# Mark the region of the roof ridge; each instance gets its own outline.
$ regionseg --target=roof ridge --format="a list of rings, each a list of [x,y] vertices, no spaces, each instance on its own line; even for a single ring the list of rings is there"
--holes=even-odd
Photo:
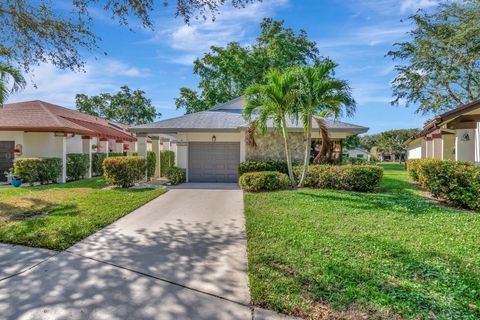
[[[44,111],[48,113],[53,119],[55,122],[56,120],[57,125],[63,125],[59,119],[58,118],[60,117],[54,114],[45,106],[43,101],[39,100],[34,100],[31,102],[35,101],[39,101],[38,102]]]

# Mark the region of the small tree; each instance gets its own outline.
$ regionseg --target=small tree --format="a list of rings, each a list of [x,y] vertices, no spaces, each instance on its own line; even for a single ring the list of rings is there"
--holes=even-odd
[[[281,72],[277,70],[270,70],[265,77],[266,84],[254,84],[248,87],[246,91],[246,106],[243,111],[244,115],[247,119],[251,119],[256,112],[256,124],[263,134],[267,131],[269,121],[273,122],[274,126],[281,129],[284,143],[285,154],[290,182],[294,187],[295,183],[288,141],[288,136],[287,119],[292,117],[294,108],[298,97],[298,83],[295,75],[292,71]]]
[[[4,63],[0,63],[0,109],[7,99],[10,94],[21,90],[26,86],[26,82],[20,71]]]

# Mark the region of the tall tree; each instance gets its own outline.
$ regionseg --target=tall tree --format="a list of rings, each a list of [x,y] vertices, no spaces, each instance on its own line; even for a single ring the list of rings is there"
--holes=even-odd
[[[396,49],[387,54],[395,60],[400,60],[406,62],[395,67],[398,74],[392,83],[394,100],[392,104],[397,104],[404,101],[408,104],[418,104],[417,112],[428,113],[440,113],[480,98],[480,2],[472,0],[450,1],[440,4],[435,12],[431,13],[421,10],[409,18],[414,25],[414,29],[410,32],[411,40],[395,44]]]
[[[115,94],[103,93],[99,95],[90,97],[84,94],[76,94],[76,107],[78,111],[96,116],[113,120],[130,125],[138,125],[154,121],[156,117],[162,114],[157,113],[155,108],[152,104],[151,100],[145,97],[145,91],[138,89],[133,91],[126,85],[121,87],[120,91]]]
[[[6,64],[0,63],[0,108],[1,108],[11,93],[17,92],[24,88],[26,84],[26,82],[24,78],[19,70],[11,66]]]
[[[343,145],[344,149],[349,150],[350,150],[362,147],[361,146],[361,140],[359,136],[357,135],[353,135],[346,137],[343,142]]]
[[[29,1],[25,0],[5,0],[0,2],[0,51],[3,55],[7,53],[9,64],[22,66],[26,71],[32,66],[42,62],[50,62],[62,69],[78,70],[84,66],[84,60],[81,53],[82,49],[91,50],[96,48],[99,39],[92,30],[91,22],[93,18],[90,12],[99,9],[108,12],[112,19],[117,21],[122,25],[128,25],[131,17],[137,18],[143,27],[153,29],[152,15],[155,10],[172,2],[176,3],[176,16],[183,18],[185,22],[189,22],[192,17],[215,17],[222,5],[229,4],[239,9],[247,4],[260,0],[183,0],[173,1],[165,0],[160,4],[156,6],[153,0],[73,0],[67,5],[69,10],[63,10],[54,1],[48,0]]]
[[[292,117],[294,108],[297,101],[297,90],[298,84],[296,76],[291,71],[283,72],[273,69],[265,75],[266,84],[252,84],[246,90],[246,106],[243,111],[245,118],[252,120],[255,113],[255,125],[263,134],[268,130],[268,121],[273,121],[275,127],[281,129],[284,142],[285,155],[288,169],[289,178],[293,187],[295,183],[288,140],[287,119]]]
[[[390,154],[401,159],[401,155],[405,154],[405,147],[403,146],[404,142],[414,135],[420,130],[416,129],[396,129],[382,132],[378,134],[377,142],[376,146],[380,152]]]
[[[291,71],[297,75],[298,87],[298,98],[294,114],[302,121],[306,138],[305,143],[304,165],[302,175],[298,186],[303,188],[310,160],[312,133],[312,123],[315,118],[321,131],[322,139],[322,150],[320,154],[324,153],[328,144],[328,128],[322,123],[324,118],[329,115],[337,117],[344,112],[348,115],[354,114],[355,106],[355,102],[351,95],[351,91],[346,81],[336,79],[333,75],[336,64],[327,59],[324,63],[320,63],[314,66],[296,68]]]
[[[211,47],[211,51],[194,62],[194,73],[200,77],[200,81],[198,85],[198,91],[187,88],[181,88],[179,97],[175,99],[177,109],[184,108],[187,113],[202,111],[244,94],[247,87],[252,84],[265,82],[264,76],[269,69],[285,70],[293,66],[314,64],[322,60],[315,42],[309,40],[305,31],[301,29],[297,34],[293,29],[284,27],[284,21],[276,21],[265,17],[260,25],[261,29],[260,35],[252,45],[243,47],[239,43],[233,42],[224,47]]]

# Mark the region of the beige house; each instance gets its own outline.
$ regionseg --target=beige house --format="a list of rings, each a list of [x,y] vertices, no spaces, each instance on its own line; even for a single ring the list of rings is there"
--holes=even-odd
[[[206,111],[194,113],[153,123],[129,128],[137,135],[139,156],[146,153],[146,140],[148,136],[160,140],[162,148],[168,148],[176,152],[176,165],[185,170],[187,175],[187,180],[191,182],[238,182],[238,163],[249,160],[284,159],[284,147],[282,137],[273,126],[273,122],[269,124],[269,132],[265,135],[256,135],[256,146],[248,145],[245,138],[249,123],[241,116],[244,105],[243,97],[239,97]],[[342,151],[342,140],[350,135],[367,132],[368,128],[338,121],[326,120],[330,136],[333,141],[331,151],[334,158],[341,159]],[[290,140],[291,154],[293,161],[302,162],[304,153],[304,140],[303,127],[301,123],[290,121],[288,125]],[[318,151],[321,144],[318,128],[314,122],[312,150],[313,156]]]
[[[447,160],[468,161],[480,164],[480,99],[471,103],[462,106],[443,114],[426,124],[421,132],[409,139],[406,143],[408,159],[430,158]]]
[[[63,170],[58,182],[66,182],[66,155],[70,153],[83,153],[91,155],[96,152],[107,153],[132,153],[136,151],[136,138],[131,132],[127,131],[128,126],[108,120],[81,113],[74,110],[37,100],[9,104],[5,104],[0,110],[0,181],[5,181],[7,177],[2,173],[12,168],[15,158],[32,157],[57,157],[62,159]],[[87,177],[91,177],[91,167]]]

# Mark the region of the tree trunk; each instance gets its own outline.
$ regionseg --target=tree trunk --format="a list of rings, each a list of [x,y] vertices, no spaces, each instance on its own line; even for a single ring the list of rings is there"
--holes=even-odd
[[[318,163],[326,159],[327,158],[327,154],[329,150],[330,146],[330,139],[328,135],[328,131],[325,126],[321,119],[317,119],[317,121],[322,139],[322,145],[320,150],[313,162]]]
[[[310,159],[311,148],[311,144],[312,118],[311,116],[308,117],[307,130],[306,144],[305,147],[304,164],[302,175],[299,182],[298,187],[304,187]]]
[[[282,121],[282,131],[284,140],[284,144],[286,156],[287,165],[288,169],[288,173],[291,183],[292,187],[295,186],[295,178],[294,178],[292,165],[288,144],[288,133],[285,118],[283,118]]]

